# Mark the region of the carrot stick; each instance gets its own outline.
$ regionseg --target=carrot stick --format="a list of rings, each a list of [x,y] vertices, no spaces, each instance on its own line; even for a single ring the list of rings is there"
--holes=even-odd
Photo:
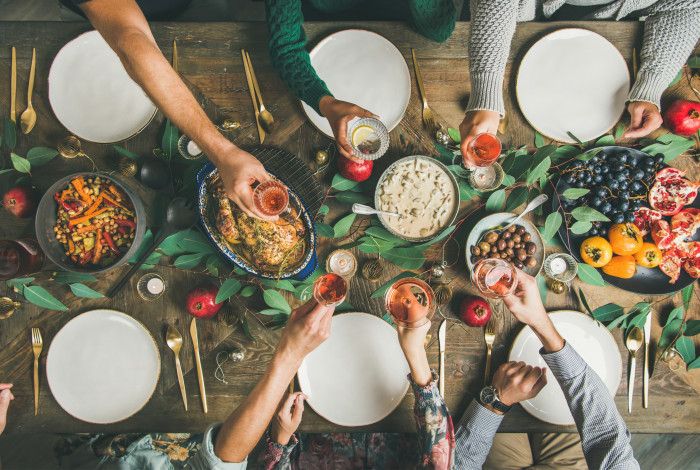
[[[69,222],[69,226],[74,226],[78,224],[85,223],[89,222],[91,218],[92,218],[108,210],[108,208],[103,208],[96,211],[96,212],[92,214],[79,217],[72,219]]]
[[[91,196],[86,193],[84,185],[85,183],[83,177],[77,177],[71,181],[71,185],[75,188],[82,200],[89,204],[91,203]]]
[[[95,212],[103,200],[103,195],[100,195],[95,201],[87,210],[84,215],[92,215],[93,212]]]
[[[107,201],[113,205],[118,207],[124,210],[129,211],[129,209],[112,198],[106,194],[102,192],[102,197]]]

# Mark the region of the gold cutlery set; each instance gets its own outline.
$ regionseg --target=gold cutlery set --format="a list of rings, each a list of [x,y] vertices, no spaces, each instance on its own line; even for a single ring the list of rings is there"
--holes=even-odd
[[[249,54],[245,49],[241,49],[241,53],[248,86],[255,115],[256,124],[260,143],[263,143],[267,133],[271,133],[272,128],[274,124],[274,119],[272,114],[265,107],[261,94],[260,89]]]
[[[177,378],[185,411],[189,410],[185,383],[179,356],[183,342],[183,338],[179,331],[172,325],[168,325],[166,335],[166,340],[167,344],[174,353]],[[193,344],[196,368],[201,401],[204,413],[208,413],[208,408],[200,355],[197,326],[195,317],[190,322],[190,334]]]
[[[36,49],[32,48],[32,58],[28,80],[27,103],[27,107],[24,112],[20,115],[20,123],[21,129],[24,134],[28,134],[32,131],[36,124],[37,116],[32,104],[32,98],[34,85],[36,64]],[[12,122],[16,123],[17,114],[16,109],[17,68],[16,61],[16,49],[13,45],[11,49],[11,67],[10,90],[10,106],[9,117]]]

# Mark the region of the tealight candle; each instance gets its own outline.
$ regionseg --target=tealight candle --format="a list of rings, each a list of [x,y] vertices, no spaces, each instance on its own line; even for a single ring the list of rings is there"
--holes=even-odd
[[[148,301],[154,300],[160,297],[166,289],[166,284],[163,278],[159,275],[155,273],[146,273],[137,281],[137,292],[142,299]]]
[[[202,153],[202,151],[198,145],[193,141],[190,140],[187,145],[187,151],[190,155],[195,156],[196,156]]]
[[[339,249],[332,252],[328,257],[326,265],[327,271],[334,273],[346,278],[352,277],[355,273],[357,269],[357,261],[354,255],[349,250]]]
[[[158,277],[153,277],[147,281],[146,286],[148,292],[154,295],[159,295],[164,291],[165,287],[163,280]]]
[[[578,269],[578,264],[574,258],[570,255],[565,253],[552,253],[545,259],[543,267],[546,275],[551,278],[561,282],[567,283],[571,281],[576,277]]]

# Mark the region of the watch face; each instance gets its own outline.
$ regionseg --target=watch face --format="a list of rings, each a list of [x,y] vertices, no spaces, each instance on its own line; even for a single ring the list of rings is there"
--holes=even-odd
[[[491,404],[495,401],[496,397],[495,390],[492,386],[488,386],[488,387],[483,388],[480,394],[480,399],[482,403],[487,404]]]

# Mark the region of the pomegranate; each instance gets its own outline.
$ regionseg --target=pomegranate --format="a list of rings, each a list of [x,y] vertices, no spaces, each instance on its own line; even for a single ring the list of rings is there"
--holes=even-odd
[[[33,216],[36,208],[37,197],[32,188],[22,186],[18,186],[9,189],[3,196],[3,207],[14,216],[21,218],[25,218]]]
[[[635,218],[634,223],[640,231],[643,236],[647,235],[651,230],[653,225],[657,220],[661,220],[663,216],[660,212],[646,207],[640,207],[635,213]]]
[[[189,313],[198,318],[212,318],[221,308],[224,303],[216,303],[215,301],[218,290],[216,286],[210,285],[206,286],[198,287],[189,292],[186,299],[186,306]]]
[[[669,167],[661,170],[657,173],[655,182],[649,192],[649,202],[651,207],[665,216],[671,216],[676,214],[681,211],[683,207],[693,202],[697,196],[700,183],[690,181],[684,178],[684,171]]]
[[[353,181],[361,182],[367,180],[371,175],[374,162],[371,160],[364,160],[358,163],[343,156],[340,156],[338,160],[338,167],[341,175],[344,177]]]
[[[700,102],[681,100],[674,101],[664,114],[664,123],[673,133],[685,136],[689,136],[700,130]]]
[[[463,322],[472,327],[480,327],[485,325],[489,320],[492,314],[492,311],[489,303],[484,298],[475,296],[469,296],[464,298],[460,306],[460,316]]]

